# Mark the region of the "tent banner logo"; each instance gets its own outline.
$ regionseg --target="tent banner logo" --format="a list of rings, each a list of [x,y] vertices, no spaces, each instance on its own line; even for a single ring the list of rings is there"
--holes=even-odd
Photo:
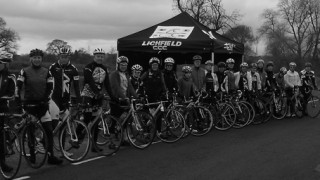
[[[224,48],[228,50],[229,51],[233,51],[233,49],[236,45],[232,43],[225,43],[224,46]]]
[[[142,46],[152,46],[153,50],[160,50],[158,51],[164,50],[168,50],[168,47],[178,47],[182,45],[182,42],[180,41],[143,41],[142,44]]]
[[[192,25],[192,27],[182,26],[157,26],[156,30],[153,33],[150,37],[151,38],[165,38],[182,39],[187,39],[190,35],[192,32],[194,28]]]

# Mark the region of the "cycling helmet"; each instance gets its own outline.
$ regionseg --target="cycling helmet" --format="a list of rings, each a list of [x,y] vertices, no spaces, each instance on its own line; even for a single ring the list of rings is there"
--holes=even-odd
[[[251,68],[257,68],[257,63],[251,63]]]
[[[192,72],[192,68],[189,66],[183,66],[182,68],[182,72],[187,73]]]
[[[296,67],[296,63],[295,62],[291,62],[290,61],[289,66],[292,66]]]
[[[248,63],[244,62],[243,61],[240,65],[240,67],[248,67]]]
[[[43,51],[39,49],[34,49],[30,51],[29,56],[29,57],[38,56],[39,56],[43,57],[44,55]]]
[[[266,65],[266,67],[270,66],[274,66],[274,63],[271,61],[269,61]]]
[[[5,52],[0,52],[0,64],[2,64],[12,62],[13,56],[14,55],[10,53],[3,51]]]
[[[261,63],[264,64],[266,62],[262,59],[259,59],[257,62],[257,64]]]
[[[286,67],[281,67],[280,69],[280,73],[286,74],[287,72],[287,71]]]
[[[131,69],[132,71],[136,70],[134,71],[143,71],[143,67],[141,65],[137,64],[136,64],[132,66]]]
[[[71,52],[70,48],[66,47],[62,47],[61,49],[60,47],[59,54],[62,55],[70,55],[71,53]]]
[[[217,64],[218,68],[223,68],[221,67],[225,68],[226,67],[226,63],[224,62],[220,62]]]
[[[310,62],[306,62],[305,65],[305,67],[312,67],[312,64]]]
[[[210,65],[214,65],[213,61],[209,60],[208,59],[205,63],[205,65],[210,64]]]
[[[169,63],[174,64],[175,62],[173,58],[169,57],[165,59],[164,62],[165,63]]]
[[[227,64],[233,63],[234,65],[235,61],[235,60],[231,58],[228,58],[226,61]]]
[[[98,54],[105,54],[105,51],[101,48],[96,48],[93,53],[93,55]]]
[[[154,63],[160,64],[160,60],[156,57],[152,57],[149,61],[149,63],[150,65]]]
[[[200,55],[196,55],[194,56],[193,57],[193,61],[199,60],[202,61],[202,57]]]
[[[121,56],[117,58],[117,64],[122,63],[129,63],[129,59],[125,56]],[[97,53],[96,52],[96,54],[97,54]]]

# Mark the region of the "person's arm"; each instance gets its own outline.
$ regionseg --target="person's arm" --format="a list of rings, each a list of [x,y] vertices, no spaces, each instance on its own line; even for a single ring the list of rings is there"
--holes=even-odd
[[[215,74],[217,73],[213,73],[213,79],[214,87],[214,91],[217,92],[219,88],[219,84],[217,75]]]
[[[292,88],[295,86],[293,84],[289,82],[288,77],[288,75],[286,74],[284,75],[284,79],[285,85],[286,85]]]
[[[75,93],[78,100],[79,103],[80,101],[80,94],[79,79],[79,75],[78,70],[77,68],[73,66],[73,73],[74,71],[73,76],[73,84]]]
[[[257,89],[260,90],[261,90],[262,86],[261,85],[261,81],[259,73],[255,73],[255,74],[257,78]]]
[[[299,74],[300,73],[296,73],[297,86],[301,86],[301,80]]]
[[[248,84],[249,91],[252,91],[252,79],[251,72],[247,72],[247,76]]]
[[[114,99],[114,96],[111,90],[110,82],[109,75],[109,74],[106,68],[105,67],[106,75],[104,81],[105,88],[107,92],[111,99]]]
[[[46,100],[52,99],[51,98],[53,92],[54,86],[54,79],[50,71],[48,70],[47,76],[46,81],[47,79],[46,92],[45,98],[47,98]]]
[[[313,74],[311,78],[313,87],[316,89],[317,89],[317,83],[316,85],[315,75],[313,71]]]
[[[13,74],[8,74],[8,84],[7,93],[6,91],[5,96],[13,98],[15,94],[16,80],[15,75]]]
[[[128,84],[128,90],[130,98],[129,96],[130,99],[132,95],[134,98],[138,98],[138,96],[135,90],[134,89],[130,79],[128,75],[127,77],[128,81],[127,80]]]
[[[90,89],[96,94],[100,93],[99,92],[99,89],[97,88],[92,76],[92,72],[93,73],[91,69],[89,67],[85,67],[84,70],[84,76],[85,82],[89,84]],[[107,76],[107,71],[106,74]]]
[[[15,94],[16,97],[20,99],[21,97],[21,92],[23,85],[25,82],[26,77],[26,73],[25,73],[24,69],[21,69],[21,70],[18,76],[17,81],[17,86]]]
[[[165,92],[167,92],[167,88],[165,83],[164,76],[162,72],[160,72],[161,79],[162,83],[162,90]]]
[[[235,79],[235,88],[238,89],[239,89],[240,73],[241,72],[236,72],[238,73],[234,73]]]

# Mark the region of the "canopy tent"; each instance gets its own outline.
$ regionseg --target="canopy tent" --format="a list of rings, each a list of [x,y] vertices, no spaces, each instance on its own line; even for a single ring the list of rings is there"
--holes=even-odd
[[[148,63],[148,59],[153,56],[162,57],[175,56],[175,59],[178,64],[192,63],[191,59],[194,54],[200,54],[211,59],[219,57],[225,57],[217,61],[228,59],[226,58],[233,57],[236,61],[236,65],[241,62],[244,49],[244,45],[211,31],[211,30],[194,19],[188,14],[184,12],[168,20],[143,30],[119,39],[118,40],[117,48],[120,55],[124,55],[128,56],[131,62],[145,65]]]

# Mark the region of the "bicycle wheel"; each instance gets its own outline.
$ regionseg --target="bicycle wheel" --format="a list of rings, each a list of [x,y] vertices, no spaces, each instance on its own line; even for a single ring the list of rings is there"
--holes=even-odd
[[[248,125],[252,122],[253,122],[254,119],[256,115],[255,108],[252,106],[253,105],[246,101],[239,101],[244,104],[248,107],[250,113],[250,117],[249,120],[246,125]]]
[[[319,97],[318,97],[311,95],[308,101],[307,106],[307,113],[310,117],[314,118],[318,116],[320,112],[320,101]]]
[[[68,161],[73,162],[77,162],[83,160],[87,154],[89,150],[90,144],[90,136],[89,131],[87,127],[84,122],[77,120],[75,120],[69,119],[61,129],[59,135],[59,146],[62,154]],[[80,129],[81,131],[77,130]]]
[[[157,137],[162,141],[168,143],[172,143],[177,141],[182,138],[182,137],[184,134],[186,126],[185,121],[183,116],[179,111],[172,109],[168,109],[168,110],[164,112],[164,117],[161,122],[161,133],[157,133]]]
[[[235,128],[241,128],[247,125],[250,120],[250,114],[251,114],[249,109],[247,105],[241,102],[237,102],[239,103],[235,103],[234,106],[235,109],[237,114],[236,113],[237,118],[235,124],[232,126]]]
[[[30,167],[37,169],[44,165],[48,155],[48,139],[46,134],[45,131],[40,123],[28,123],[22,132],[22,137],[21,141],[22,145],[22,154]]]
[[[276,97],[274,102],[271,103],[271,109],[273,118],[280,120],[284,118],[286,116],[288,109],[287,102],[285,98],[277,97]]]
[[[209,109],[206,108],[202,106],[196,106],[192,108],[192,112],[193,112],[195,118],[193,119],[192,120],[190,124],[190,133],[195,136],[202,136],[208,133],[212,129],[213,125],[213,117]]]
[[[99,127],[97,127],[98,133],[97,132],[98,137],[96,142],[95,143],[97,146],[103,150],[102,154],[106,156],[111,155],[117,152],[120,148],[123,138],[123,131],[122,126],[118,119],[113,116],[109,115],[105,115],[104,114],[103,119],[100,119],[94,124]]]
[[[259,99],[255,99],[254,103],[253,101],[253,106],[255,110],[256,114],[256,115],[252,123],[256,125],[259,124],[264,123],[270,120],[272,116],[271,105],[270,103],[266,102],[263,101]]]
[[[230,129],[234,124],[236,120],[236,112],[234,108],[230,104],[226,103],[222,103],[217,105],[218,109],[217,107],[216,113],[212,113],[215,118],[214,119],[216,120],[215,127],[216,129],[224,131]]]
[[[298,118],[302,118],[304,114],[304,110],[303,106],[304,108],[304,103],[303,103],[304,101],[302,97],[301,96],[297,96],[297,102],[296,102],[294,107],[295,113]]]
[[[126,129],[126,133],[129,141],[131,145],[132,145],[136,148],[140,149],[144,149],[150,146],[152,143],[156,133],[156,125],[155,121],[153,117],[150,113],[145,111],[139,110],[140,111],[136,111],[135,115],[131,117],[127,120]]]
[[[6,179],[13,179],[19,171],[21,163],[21,155],[20,151],[21,145],[19,137],[16,131],[15,131],[9,127],[5,127],[4,129],[5,149],[4,148],[5,156],[5,163],[13,169],[12,171],[8,172],[4,171],[1,167],[0,169],[2,176]]]

